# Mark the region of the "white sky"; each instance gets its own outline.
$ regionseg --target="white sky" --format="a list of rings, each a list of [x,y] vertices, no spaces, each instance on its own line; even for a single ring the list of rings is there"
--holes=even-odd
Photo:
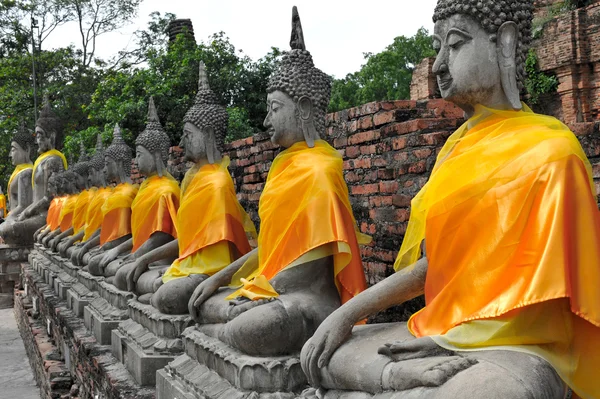
[[[130,26],[124,26],[119,31],[99,37],[97,56],[108,59],[121,50],[135,45],[132,33],[139,29],[145,29],[149,20],[149,14],[154,11],[175,13],[178,18],[190,18],[193,22],[196,39],[200,41],[217,32],[224,31],[235,47],[254,59],[262,58],[273,46],[284,50],[288,49],[291,29],[291,9],[297,4],[302,22],[307,49],[312,53],[316,66],[326,72],[339,78],[358,70],[364,62],[363,52],[377,53],[393,42],[394,38],[401,35],[412,36],[422,26],[432,32],[433,26],[431,19],[437,0],[381,0],[372,2],[361,0],[150,0],[144,0],[139,10],[138,17]],[[44,43],[45,48],[63,47],[72,43],[79,47],[77,27],[72,22],[56,30]]]

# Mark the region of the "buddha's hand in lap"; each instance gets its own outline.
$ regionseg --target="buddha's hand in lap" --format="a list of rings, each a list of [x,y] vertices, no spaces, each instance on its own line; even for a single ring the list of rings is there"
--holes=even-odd
[[[447,356],[451,356],[456,353],[445,349],[436,344],[434,340],[430,337],[420,337],[422,338],[410,339],[386,344],[378,349],[378,353],[389,357],[398,362],[412,359],[434,357]]]
[[[277,300],[276,298],[261,299],[257,300],[252,300],[245,297],[239,297],[230,301],[229,304],[230,306],[228,312],[228,320],[232,320],[240,315],[245,312],[251,309]]]
[[[129,292],[134,292],[137,283],[141,275],[146,272],[149,268],[149,264],[144,259],[140,258],[136,260],[129,260],[128,262],[127,257],[123,261],[129,263],[135,263],[131,269],[127,274],[126,281],[127,279],[127,287]]]
[[[320,387],[320,369],[327,366],[333,354],[350,336],[355,322],[346,317],[342,311],[338,310],[330,315],[318,328],[312,338],[306,342],[301,352],[301,365],[304,372],[307,376],[310,384],[314,387]]]
[[[110,263],[116,259],[117,259],[119,253],[116,249],[112,249],[108,251],[101,257],[99,264],[99,267],[104,270],[108,265]]]
[[[209,298],[221,287],[227,285],[229,281],[223,278],[219,278],[218,273],[205,280],[197,286],[188,303],[188,310],[193,320],[202,325],[202,322],[199,310],[203,303]]]

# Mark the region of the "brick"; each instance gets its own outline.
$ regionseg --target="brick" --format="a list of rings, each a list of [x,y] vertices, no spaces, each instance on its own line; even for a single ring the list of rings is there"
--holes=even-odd
[[[334,139],[333,146],[336,148],[344,147],[347,146],[348,142],[348,141],[347,137],[340,137]]]
[[[376,145],[370,145],[366,146],[361,146],[360,149],[360,154],[365,155],[371,155],[376,153],[377,152],[377,148]]]
[[[379,184],[366,184],[364,185],[353,186],[352,185],[351,190],[352,195],[368,195],[378,193],[379,188]]]
[[[379,184],[379,191],[382,193],[395,193],[398,191],[399,187],[399,183],[396,181],[381,181]]]
[[[362,130],[366,130],[370,129],[374,126],[373,124],[373,120],[372,116],[366,116],[361,118],[360,118],[358,122],[358,129]]]
[[[372,207],[377,207],[388,206],[392,205],[393,201],[392,196],[374,196],[369,198],[369,206]]]
[[[392,202],[394,206],[399,207],[410,207],[412,198],[410,196],[402,194],[397,194],[392,197]]]
[[[352,164],[354,168],[371,168],[371,159],[369,158],[360,158],[362,159],[357,159],[352,161]]]
[[[392,149],[396,151],[399,150],[406,148],[407,144],[407,139],[404,137],[397,137],[392,139]]]
[[[413,164],[409,166],[408,171],[408,173],[414,174],[418,174],[423,173],[426,171],[426,165],[425,161],[420,161],[418,162]]]
[[[432,150],[428,148],[424,149],[420,149],[413,151],[413,155],[418,159],[425,159],[432,155]]]
[[[354,134],[348,138],[348,144],[351,145],[359,144],[372,141],[379,139],[380,135],[378,131],[372,131],[374,130],[370,131],[362,132]]]
[[[374,115],[373,120],[374,125],[378,127],[379,126],[391,123],[391,122],[395,121],[395,112],[393,111],[383,111],[385,112],[380,112]]]
[[[346,157],[352,159],[357,157],[361,154],[360,147],[358,146],[349,146],[345,148],[346,152],[346,154],[345,152]]]

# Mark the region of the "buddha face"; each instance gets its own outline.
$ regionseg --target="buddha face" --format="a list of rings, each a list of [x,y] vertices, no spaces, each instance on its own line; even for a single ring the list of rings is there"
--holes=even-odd
[[[28,163],[30,162],[29,148],[24,149],[15,141],[11,141],[11,149],[9,155],[14,166],[21,164]]]
[[[299,113],[297,105],[290,96],[281,91],[276,91],[268,94],[267,101],[268,113],[264,122],[264,126],[268,129],[272,142],[283,147],[288,148],[294,144],[305,140],[299,118]]]
[[[103,170],[104,176],[105,179],[110,182],[114,182],[118,180],[119,176],[118,166],[116,161],[111,158],[107,156],[105,156],[105,165]]]
[[[55,141],[55,133],[48,133],[43,129],[41,127],[37,126],[35,130],[36,136],[36,142],[38,146],[38,152],[41,154],[50,150],[54,149]]]
[[[492,107],[498,106],[498,102],[506,101],[501,81],[496,42],[492,40],[492,36],[484,30],[480,23],[469,16],[456,14],[447,19],[436,21],[433,38],[433,46],[437,53],[437,57],[433,68],[443,98],[460,105],[471,105],[481,104]]]
[[[140,174],[148,177],[156,173],[157,169],[155,159],[153,154],[145,148],[139,145],[136,148],[136,161]]]
[[[78,173],[74,173],[76,179],[74,183],[75,187],[80,189],[84,189],[87,187],[89,180],[89,174],[85,175],[81,175]]]
[[[104,179],[104,168],[98,170],[94,168],[90,168],[89,177],[88,182],[89,180],[89,186],[94,187],[99,187],[103,185]]]
[[[179,145],[184,151],[184,159],[187,161],[191,161],[196,163],[206,158],[206,137],[212,133],[207,129],[201,129],[189,122],[184,124],[183,134]]]

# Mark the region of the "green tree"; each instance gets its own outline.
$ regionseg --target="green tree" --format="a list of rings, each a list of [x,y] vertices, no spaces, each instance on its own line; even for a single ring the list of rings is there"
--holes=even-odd
[[[430,35],[426,29],[422,28],[412,37],[399,36],[395,38],[393,43],[383,51],[376,54],[368,53],[364,54],[366,62],[358,72],[347,75],[344,79],[336,79],[333,84],[332,91],[332,96],[329,108],[331,112],[374,101],[408,99],[410,95],[410,85],[414,68],[425,58],[435,55],[431,42]]]

